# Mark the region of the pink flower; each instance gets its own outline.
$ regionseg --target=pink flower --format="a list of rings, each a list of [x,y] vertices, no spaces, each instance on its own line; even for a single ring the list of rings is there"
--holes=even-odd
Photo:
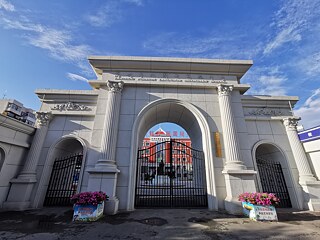
[[[70,199],[73,204],[82,205],[97,205],[102,202],[108,200],[109,197],[106,194],[106,193],[100,191],[98,192],[86,192],[80,193],[73,195]]]
[[[279,198],[276,197],[275,194],[271,193],[248,193],[246,192],[239,195],[238,200],[242,202],[248,202],[253,204],[262,205],[274,205],[279,203],[280,202]]]

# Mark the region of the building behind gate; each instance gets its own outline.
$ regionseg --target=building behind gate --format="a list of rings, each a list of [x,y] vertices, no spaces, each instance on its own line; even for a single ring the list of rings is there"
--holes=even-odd
[[[134,210],[138,201],[143,204],[147,201],[149,207],[157,207],[156,201],[162,201],[167,206],[201,206],[213,210],[224,209],[231,213],[239,213],[240,205],[237,198],[240,193],[263,191],[274,192],[284,200],[282,207],[291,207],[301,209],[320,210],[320,186],[319,177],[307,157],[299,140],[296,129],[299,118],[293,115],[291,109],[299,99],[297,97],[281,96],[259,96],[245,95],[251,85],[241,83],[241,79],[251,66],[253,61],[243,60],[225,60],[169,58],[91,56],[89,61],[98,78],[89,82],[93,90],[54,90],[40,89],[35,91],[42,103],[38,116],[37,128],[30,150],[20,171],[11,181],[11,186],[2,204],[4,208],[18,209],[37,208],[47,205],[63,205],[70,195],[76,192],[104,190],[110,198],[104,211],[113,215],[119,210]],[[172,171],[178,171],[172,161],[166,174],[161,171],[158,161],[154,167],[160,171],[155,173],[155,180],[152,186],[141,177],[142,165],[139,156],[145,135],[150,128],[162,122],[172,122],[185,129],[191,140],[192,164],[188,165],[190,178],[178,180],[173,177]],[[194,199],[184,204],[181,199]],[[142,194],[136,189],[141,189],[148,194]],[[175,149],[170,146],[170,152]]]

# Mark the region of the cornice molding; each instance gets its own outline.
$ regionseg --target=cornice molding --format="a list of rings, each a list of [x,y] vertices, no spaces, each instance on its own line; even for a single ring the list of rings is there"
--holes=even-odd
[[[34,135],[32,134],[34,133],[36,128],[34,127],[17,120],[4,115],[0,114],[0,126],[3,126],[10,129],[20,132],[30,135]]]

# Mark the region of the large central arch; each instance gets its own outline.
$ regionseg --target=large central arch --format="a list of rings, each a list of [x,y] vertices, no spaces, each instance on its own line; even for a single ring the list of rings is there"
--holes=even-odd
[[[181,126],[186,130],[193,141],[194,146],[203,150],[205,159],[205,171],[207,184],[208,202],[208,208],[211,210],[217,210],[218,208],[215,185],[211,133],[206,119],[199,109],[192,104],[187,102],[175,99],[161,99],[150,103],[143,108],[137,116],[133,126],[131,142],[129,178],[128,197],[127,210],[134,210],[134,198],[135,180],[136,166],[137,168],[136,160],[138,145],[141,144],[147,130],[151,127],[158,123],[165,122],[172,122]]]

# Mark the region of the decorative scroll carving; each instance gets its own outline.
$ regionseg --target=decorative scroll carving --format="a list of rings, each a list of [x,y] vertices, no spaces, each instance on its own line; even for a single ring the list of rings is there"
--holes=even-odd
[[[51,112],[36,112],[37,121],[38,125],[44,126],[48,125],[49,121],[51,120],[53,116]]]
[[[218,88],[218,92],[219,96],[228,95],[232,92],[233,88],[233,86],[229,85],[225,85],[220,84],[217,88]]]
[[[118,82],[108,81],[107,85],[109,90],[109,91],[117,93],[121,93],[122,89],[123,89],[124,83],[123,81]]]
[[[51,108],[51,110],[68,111],[87,111],[91,110],[90,108],[84,105],[80,104],[72,103],[73,102],[69,102],[61,104],[56,104],[55,106]]]
[[[248,115],[261,116],[280,116],[285,114],[280,110],[273,109],[267,108],[257,108],[259,109],[255,109],[249,112],[248,111]]]
[[[283,123],[287,130],[297,130],[298,120],[299,122],[300,118],[285,118],[284,120],[283,118]]]

